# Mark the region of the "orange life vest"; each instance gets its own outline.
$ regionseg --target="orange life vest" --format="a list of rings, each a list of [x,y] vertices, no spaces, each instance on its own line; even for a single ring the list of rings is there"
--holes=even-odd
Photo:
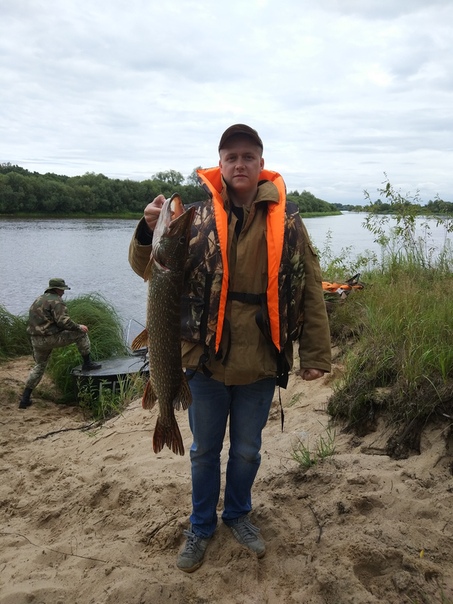
[[[267,216],[267,245],[268,267],[267,306],[272,340],[278,351],[281,352],[280,333],[280,325],[278,283],[279,268],[282,256],[285,228],[286,188],[283,179],[277,172],[262,170],[258,179],[272,181],[277,188],[279,195],[279,202],[269,202]],[[221,195],[223,184],[219,167],[204,169],[198,169],[197,173],[201,180],[208,188],[212,196],[215,220],[223,266],[223,274],[216,334],[215,350],[218,351],[220,344],[228,294],[229,273],[228,266],[228,216],[224,206],[224,201]]]

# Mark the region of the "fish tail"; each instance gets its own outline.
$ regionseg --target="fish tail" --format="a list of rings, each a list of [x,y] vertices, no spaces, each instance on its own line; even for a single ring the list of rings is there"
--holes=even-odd
[[[142,332],[135,337],[131,344],[131,349],[134,350],[138,350],[145,347],[148,347],[148,332],[145,328]]]
[[[159,416],[158,416],[153,437],[153,451],[158,454],[166,444],[175,454],[184,455],[184,447],[181,434],[177,423],[176,418],[172,417],[170,426],[164,426]]]
[[[148,380],[145,387],[144,393],[142,399],[142,408],[145,409],[151,409],[153,408],[155,404],[157,399],[154,393],[150,380]]]
[[[173,407],[178,410],[182,408],[186,411],[192,402],[192,396],[188,382],[185,374],[183,370],[182,374],[180,387],[177,395],[173,401]]]

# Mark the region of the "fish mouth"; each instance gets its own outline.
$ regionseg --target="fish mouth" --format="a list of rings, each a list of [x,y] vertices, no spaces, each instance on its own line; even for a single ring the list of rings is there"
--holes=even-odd
[[[169,205],[171,216],[171,221],[177,218],[186,212],[181,198],[179,194],[175,193],[171,196]]]
[[[182,202],[180,195],[175,193],[168,199],[166,199],[161,209],[160,215],[153,233],[153,240],[157,242],[160,238],[170,234],[178,223],[178,219],[187,213]]]
[[[193,219],[194,208],[185,209],[181,198],[178,193],[174,193],[170,198],[165,201],[161,211],[163,212],[162,222],[167,230],[173,230],[178,223],[178,219],[184,215],[189,215]],[[188,216],[181,222],[191,221]]]
[[[168,228],[169,235],[176,236],[189,236],[191,226],[196,208],[192,207],[186,210],[179,195],[175,193],[170,200],[174,202],[174,206],[171,210],[171,219]],[[168,208],[171,208],[172,203],[170,203]]]
[[[190,238],[191,228],[195,211],[195,206],[186,210],[179,195],[175,194],[170,198],[165,200],[155,228],[153,233],[152,250],[152,257],[154,262],[161,271],[173,270],[168,264],[169,258],[174,254],[169,252],[170,247],[175,251],[178,246],[184,247]],[[170,245],[170,240],[173,241]]]

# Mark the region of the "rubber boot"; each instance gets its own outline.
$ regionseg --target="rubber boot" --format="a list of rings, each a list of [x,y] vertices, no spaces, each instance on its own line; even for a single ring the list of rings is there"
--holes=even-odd
[[[93,362],[91,359],[90,354],[83,356],[83,360],[82,369],[84,371],[89,371],[99,369],[103,366],[99,363]]]
[[[25,409],[32,405],[32,402],[30,397],[32,392],[32,388],[25,388],[19,403],[19,409]]]

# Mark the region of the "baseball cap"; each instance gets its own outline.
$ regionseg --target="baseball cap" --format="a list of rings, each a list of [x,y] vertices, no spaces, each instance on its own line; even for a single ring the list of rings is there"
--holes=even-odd
[[[241,134],[249,137],[263,150],[263,143],[261,139],[256,130],[247,125],[243,124],[235,124],[226,129],[222,135],[218,147],[219,151],[224,147],[227,140],[232,136]]]

